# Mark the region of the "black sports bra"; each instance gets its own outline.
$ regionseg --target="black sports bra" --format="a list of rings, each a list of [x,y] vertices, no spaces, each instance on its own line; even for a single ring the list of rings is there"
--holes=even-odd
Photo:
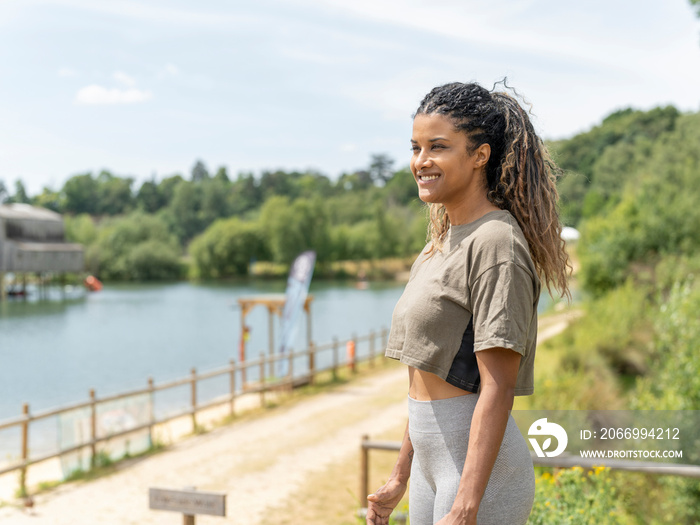
[[[480,375],[474,349],[474,338],[473,319],[471,319],[463,335],[461,344],[459,350],[454,359],[446,379],[448,383],[470,392],[475,393],[479,392],[480,382]]]

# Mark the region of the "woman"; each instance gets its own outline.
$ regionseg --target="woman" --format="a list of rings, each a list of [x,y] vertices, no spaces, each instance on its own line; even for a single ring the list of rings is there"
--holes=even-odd
[[[394,311],[386,355],[409,365],[409,420],[398,459],[387,483],[368,497],[367,524],[388,525],[389,514],[403,497],[410,477],[409,509],[411,525],[525,524],[534,498],[534,470],[527,446],[510,414],[515,395],[532,395],[540,278],[567,296],[568,263],[558,218],[555,168],[544,145],[518,101],[507,93],[491,92],[476,84],[453,83],[435,88],[423,99],[414,117],[411,166],[421,200],[430,204],[430,241],[412,267],[410,279]]]

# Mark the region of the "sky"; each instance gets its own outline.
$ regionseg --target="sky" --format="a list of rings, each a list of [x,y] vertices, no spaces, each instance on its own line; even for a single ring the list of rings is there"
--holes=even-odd
[[[143,181],[179,173],[187,177],[198,158],[213,172],[224,165],[230,175],[267,170],[318,170],[332,178],[368,166],[371,154],[384,153],[396,160],[395,168],[407,166],[410,155],[411,117],[422,97],[434,86],[454,81],[476,81],[489,88],[504,76],[532,105],[536,129],[546,139],[566,138],[591,128],[614,110],[629,107],[644,109],[671,104],[684,111],[700,111],[700,22],[687,0],[588,0],[580,3],[555,0],[262,0],[250,1],[228,0],[0,0],[0,178],[12,194],[20,178],[31,196],[47,187],[58,191],[71,175],[106,169],[119,176],[133,177],[135,191]]]

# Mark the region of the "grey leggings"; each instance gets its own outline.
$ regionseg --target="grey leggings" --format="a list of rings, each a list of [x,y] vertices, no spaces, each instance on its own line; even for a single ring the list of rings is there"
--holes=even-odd
[[[471,394],[447,399],[431,401],[417,401],[409,397],[409,433],[414,451],[409,493],[410,525],[432,525],[448,513],[455,499],[467,453],[470,425],[478,394]],[[513,418],[509,416],[507,427],[493,470],[481,502],[477,518],[478,525],[518,525],[526,523],[533,503],[535,487],[534,470],[528,447]]]

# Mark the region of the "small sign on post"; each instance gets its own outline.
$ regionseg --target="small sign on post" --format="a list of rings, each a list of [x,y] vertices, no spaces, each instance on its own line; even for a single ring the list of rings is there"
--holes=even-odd
[[[157,488],[149,488],[149,508],[153,510],[163,510],[183,513],[183,523],[186,525],[195,525],[194,517],[198,514],[204,514],[218,516],[226,516],[226,494],[215,492],[200,492],[193,488],[181,490],[177,490]]]

